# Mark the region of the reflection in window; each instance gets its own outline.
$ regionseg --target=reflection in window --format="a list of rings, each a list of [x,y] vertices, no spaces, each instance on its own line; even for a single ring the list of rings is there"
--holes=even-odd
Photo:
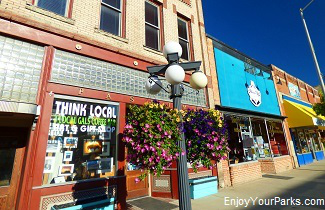
[[[145,44],[146,46],[156,50],[160,50],[160,33],[159,14],[159,7],[153,4],[146,1],[145,4]]]
[[[181,45],[182,49],[182,54],[181,58],[186,59],[184,60],[189,60],[189,43],[188,22],[180,18],[178,18],[178,30],[179,44]]]
[[[251,137],[250,126],[249,118],[248,117],[244,117],[231,115],[225,115],[225,119],[228,126],[229,136],[229,147],[231,150],[229,153],[229,159],[231,164],[235,164],[237,163],[255,160],[257,159],[256,152],[254,145],[253,138]]]
[[[102,0],[101,9],[100,25],[100,29],[118,36],[122,35],[121,34],[121,0]]]
[[[37,6],[49,11],[53,12],[62,16],[66,16],[68,8],[69,2],[69,0],[38,0],[37,2]]]
[[[114,176],[116,171],[117,145],[116,131],[117,125],[118,106],[110,104],[102,104],[62,99],[55,99],[53,106],[49,135],[47,142],[47,147],[43,175],[43,184],[59,183],[78,180]]]
[[[16,149],[14,148],[9,148],[11,149],[5,148],[0,148],[0,187],[2,186],[6,186],[10,185],[10,181],[11,179],[14,162]]]
[[[264,119],[255,118],[251,118],[252,129],[253,133],[254,143],[257,149],[257,153],[259,158],[271,157],[270,145],[269,144],[266,128]]]
[[[281,122],[271,121],[267,121],[267,124],[270,141],[272,151],[274,156],[288,155],[288,151],[284,134]]]
[[[297,130],[298,144],[300,148],[301,153],[309,153],[310,151],[309,149],[307,140],[305,135],[304,134],[303,130]]]

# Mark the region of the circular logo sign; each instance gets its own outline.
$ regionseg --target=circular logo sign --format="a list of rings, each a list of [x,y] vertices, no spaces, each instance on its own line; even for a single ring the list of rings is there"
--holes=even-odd
[[[247,91],[250,98],[251,103],[255,106],[257,107],[261,105],[261,93],[253,81],[250,81],[250,85],[247,87]]]

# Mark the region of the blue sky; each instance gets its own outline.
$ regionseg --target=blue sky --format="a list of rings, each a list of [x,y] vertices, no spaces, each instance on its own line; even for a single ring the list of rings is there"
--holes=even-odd
[[[319,81],[314,64],[300,15],[299,8],[304,7],[311,0],[202,0],[203,4],[204,15],[206,32],[214,37],[266,65],[273,64],[313,86],[319,85]],[[312,41],[314,46],[321,71],[325,74],[325,0],[315,0],[304,12],[304,14]]]

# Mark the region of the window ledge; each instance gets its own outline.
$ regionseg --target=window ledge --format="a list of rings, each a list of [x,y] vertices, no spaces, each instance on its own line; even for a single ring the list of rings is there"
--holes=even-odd
[[[146,46],[143,46],[144,50],[148,51],[149,52],[154,53],[158,55],[163,56],[163,53],[157,50],[155,50]]]
[[[254,160],[256,161],[251,161],[238,163],[234,164],[230,164],[229,167],[235,167],[243,165],[252,164],[258,163],[258,160]]]
[[[34,5],[32,5],[27,3],[25,8],[34,12],[50,17],[61,21],[69,24],[73,25],[75,24],[75,20],[74,20],[70,18],[65,17],[52,12],[41,8]]]
[[[95,33],[98,33],[114,39],[125,43],[129,43],[129,40],[125,38],[118,36],[115,35],[108,32],[102,30],[98,28],[95,28]]]

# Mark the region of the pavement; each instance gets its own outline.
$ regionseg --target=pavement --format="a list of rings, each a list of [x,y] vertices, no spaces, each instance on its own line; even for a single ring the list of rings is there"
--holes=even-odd
[[[195,210],[244,209],[250,209],[254,210],[265,209],[325,209],[325,160],[321,161],[315,162],[312,164],[278,174],[264,174],[263,177],[247,183],[223,189],[219,189],[219,193],[199,199],[192,200],[192,209]],[[138,202],[128,202],[129,210],[144,210],[169,209],[174,210],[178,209],[178,200],[157,198],[150,198],[150,200],[144,200],[138,199]]]

